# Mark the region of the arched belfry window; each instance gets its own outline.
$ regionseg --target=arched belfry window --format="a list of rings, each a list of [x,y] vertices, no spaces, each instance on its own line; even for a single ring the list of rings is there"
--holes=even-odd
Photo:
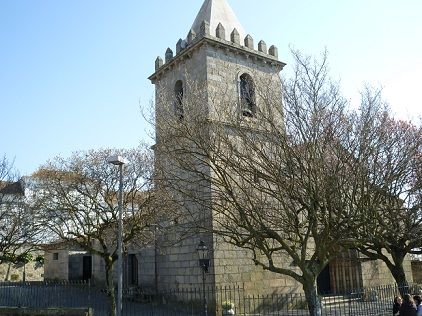
[[[249,74],[244,73],[240,77],[239,85],[240,90],[241,112],[243,116],[250,117],[254,117],[256,113],[255,87],[252,78]]]
[[[175,85],[174,91],[175,93],[175,97],[174,108],[176,116],[181,120],[184,118],[183,99],[183,93],[184,95],[183,86],[183,82],[180,80],[178,80]]]

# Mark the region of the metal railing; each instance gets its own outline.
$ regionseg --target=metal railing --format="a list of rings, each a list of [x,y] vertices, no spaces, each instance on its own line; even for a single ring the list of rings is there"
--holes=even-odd
[[[85,282],[8,282],[0,284],[0,306],[44,308],[51,307],[92,307],[95,316],[109,315],[109,307],[107,291],[93,286]],[[228,314],[228,308],[237,315],[250,316],[267,315],[290,316],[309,315],[306,300],[303,293],[295,293],[260,295],[248,294],[242,286],[216,288],[207,286],[205,294],[207,301],[207,312],[209,316]],[[123,316],[147,315],[154,316],[173,316],[204,315],[203,289],[199,287],[173,290],[157,294],[138,288],[133,288],[124,290]],[[392,310],[392,304],[394,297],[402,293],[420,294],[421,287],[414,285],[402,288],[392,285],[353,290],[343,295],[322,295],[322,315],[327,316],[338,315],[351,316],[390,315]]]

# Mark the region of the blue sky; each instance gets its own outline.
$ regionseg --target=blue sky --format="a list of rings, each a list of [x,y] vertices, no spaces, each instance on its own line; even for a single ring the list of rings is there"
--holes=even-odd
[[[49,159],[58,155],[69,156],[73,151],[105,147],[134,147],[142,140],[151,141],[146,132],[149,128],[142,116],[138,105],[147,105],[154,97],[154,86],[146,79],[154,70],[154,60],[159,55],[163,56],[167,47],[174,48],[179,38],[185,38],[201,5],[203,0],[164,1],[124,0],[118,2],[109,0],[0,0],[0,131],[2,136],[0,154],[15,160],[15,166],[23,176],[30,174]],[[353,102],[357,101],[359,92],[364,82],[384,87],[384,96],[390,103],[395,113],[402,118],[415,119],[422,114],[422,102],[420,96],[422,65],[422,1],[418,0],[343,0],[228,0],[244,28],[257,42],[261,39],[278,47],[280,60],[291,64],[289,45],[306,53],[317,55],[327,47],[333,79],[339,79],[345,93]]]

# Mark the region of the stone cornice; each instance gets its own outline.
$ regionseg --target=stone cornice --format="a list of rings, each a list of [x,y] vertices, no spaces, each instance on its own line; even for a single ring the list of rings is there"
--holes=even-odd
[[[179,53],[157,69],[148,79],[153,83],[158,79],[166,72],[174,67],[184,60],[190,59],[193,53],[202,46],[207,45],[220,49],[229,53],[233,53],[238,55],[242,55],[253,60],[277,67],[281,71],[286,64],[278,60],[276,56],[275,56],[246,47],[229,41],[208,35],[204,35],[198,39],[196,39],[188,46],[180,51]]]

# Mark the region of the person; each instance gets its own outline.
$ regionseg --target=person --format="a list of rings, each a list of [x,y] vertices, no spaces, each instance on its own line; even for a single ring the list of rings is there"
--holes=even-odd
[[[400,296],[396,296],[394,299],[393,310],[393,315],[396,316],[401,314],[399,312],[402,301],[402,298]]]
[[[411,295],[409,294],[405,294],[403,297],[402,303],[399,310],[400,312],[399,316],[417,316],[416,306],[415,305]]]
[[[413,298],[416,304],[417,312],[417,316],[422,316],[422,299],[420,295],[414,295]]]

